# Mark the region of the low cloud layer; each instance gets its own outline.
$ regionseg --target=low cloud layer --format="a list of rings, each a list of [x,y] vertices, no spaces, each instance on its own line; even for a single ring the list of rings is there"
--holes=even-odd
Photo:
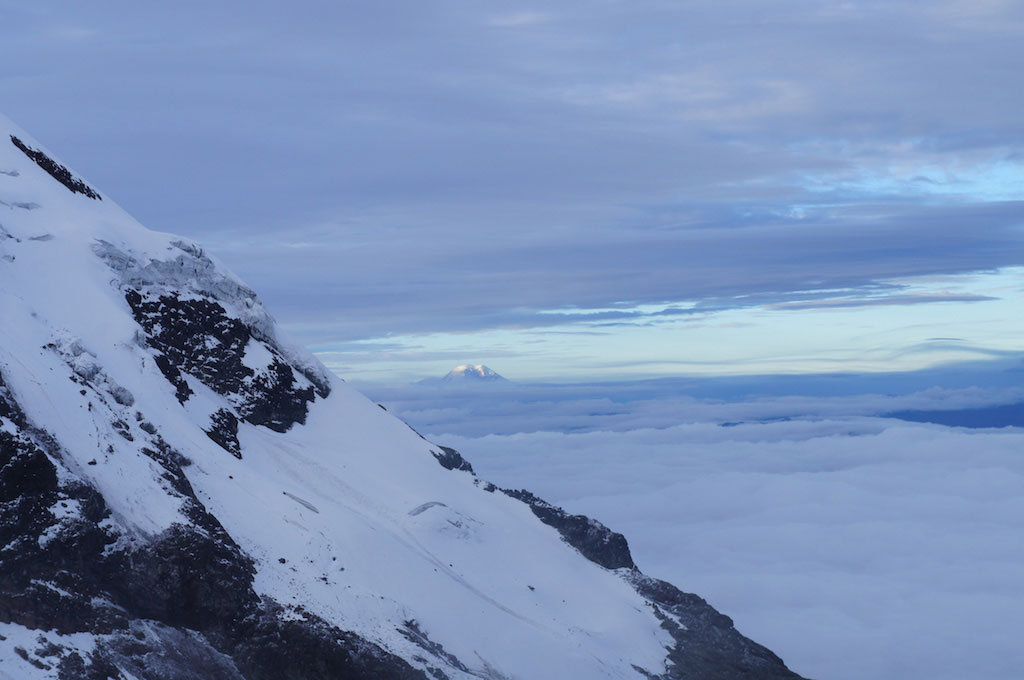
[[[1024,429],[965,430],[871,416],[897,408],[964,408],[1023,401],[1020,388],[932,388],[923,391],[889,395],[854,393],[825,399],[814,395],[815,379],[804,378],[801,387],[764,385],[764,391],[790,394],[738,400],[685,397],[665,382],[493,390],[471,393],[433,389],[381,390],[370,393],[433,439],[462,450],[481,476],[504,487],[527,488],[573,512],[587,513],[626,534],[639,567],[697,593],[734,618],[739,630],[774,649],[801,675],[838,680],[928,678],[939,680],[1008,680],[1024,663],[1018,637],[1024,623],[1024,458]]]
[[[722,427],[714,423],[617,433],[515,435],[477,439],[445,438],[468,455],[480,474],[505,486],[526,487],[572,511],[597,517],[629,537],[636,561],[645,570],[700,594],[734,618],[740,630],[774,649],[796,670],[808,676],[840,680],[924,677],[947,680],[1011,678],[1024,662],[1017,635],[1024,624],[1024,549],[1019,538],[1024,527],[1024,467],[1020,458],[1024,433],[950,431],[936,426],[845,419]]]

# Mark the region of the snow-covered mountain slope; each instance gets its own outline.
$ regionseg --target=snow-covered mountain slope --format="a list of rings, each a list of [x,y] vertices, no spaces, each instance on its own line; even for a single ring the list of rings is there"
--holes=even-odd
[[[729,620],[699,599],[636,570],[623,537],[585,517],[569,515],[526,492],[502,490],[478,478],[456,451],[432,443],[327,372],[319,362],[284,338],[254,293],[198,246],[174,236],[146,230],[17,127],[0,117],[0,678],[248,678],[796,678],[775,655],[738,634]]]

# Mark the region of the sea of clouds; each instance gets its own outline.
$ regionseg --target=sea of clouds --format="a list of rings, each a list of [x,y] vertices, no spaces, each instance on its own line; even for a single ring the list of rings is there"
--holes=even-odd
[[[627,536],[636,562],[645,572],[697,593],[734,619],[740,631],[774,650],[796,671],[810,678],[838,680],[928,678],[932,680],[1000,680],[1020,677],[1024,653],[1018,634],[1024,629],[1024,427],[1021,393],[1015,387],[949,387],[902,391],[858,392],[881,384],[856,383],[840,397],[834,383],[807,380],[799,385],[764,384],[759,397],[748,381],[737,391],[735,383],[667,381],[627,384],[540,386],[505,385],[466,391],[424,387],[363,389],[431,439],[460,449],[481,476],[504,487],[527,488],[568,510],[593,516]],[[1019,427],[968,429],[885,417],[892,413],[991,409]]]

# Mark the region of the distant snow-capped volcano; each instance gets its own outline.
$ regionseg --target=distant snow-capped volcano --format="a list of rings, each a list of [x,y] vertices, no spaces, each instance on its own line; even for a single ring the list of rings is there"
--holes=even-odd
[[[486,366],[481,364],[475,365],[466,364],[455,367],[441,379],[446,382],[467,381],[505,381],[506,379],[493,370]]]
[[[490,389],[499,386],[509,386],[513,383],[485,365],[479,364],[464,364],[456,367],[442,377],[430,377],[417,381],[417,385],[439,388],[464,388],[469,389],[478,387]]]

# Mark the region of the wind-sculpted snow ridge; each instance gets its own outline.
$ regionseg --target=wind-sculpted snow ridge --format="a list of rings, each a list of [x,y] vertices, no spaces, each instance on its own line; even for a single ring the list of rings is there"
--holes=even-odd
[[[177,237],[147,231],[111,202],[68,189],[56,167],[81,179],[22,131],[0,118],[0,131],[23,144],[0,145],[0,471],[0,678],[163,680],[198,677],[231,680],[374,678],[749,678],[795,678],[774,655],[743,637],[704,601],[638,572],[624,538],[585,516],[571,515],[524,491],[498,493],[453,449],[433,444],[334,377],[310,355],[287,341],[254,293],[202,249]]]

